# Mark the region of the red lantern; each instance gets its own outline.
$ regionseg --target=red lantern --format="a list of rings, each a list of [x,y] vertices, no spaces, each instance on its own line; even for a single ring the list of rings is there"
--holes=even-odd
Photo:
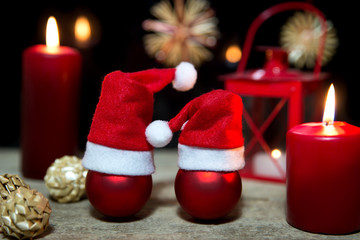
[[[251,112],[244,108],[243,111],[243,117],[254,136],[247,141],[245,156],[247,161],[245,168],[240,171],[242,177],[244,177],[281,182],[285,183],[285,179],[286,175],[285,170],[276,158],[271,155],[271,147],[264,135],[265,132],[282,109],[287,105],[287,130],[303,122],[304,104],[304,97],[311,93],[315,93],[322,88],[323,81],[327,78],[328,74],[321,72],[327,29],[326,19],[323,13],[311,4],[303,2],[293,2],[291,1],[277,4],[265,10],[257,16],[251,24],[245,38],[243,48],[241,61],[239,63],[235,72],[220,76],[220,80],[224,81],[224,88],[241,96],[253,97],[253,104]],[[320,23],[318,31],[319,43],[317,46],[315,65],[312,72],[289,68],[287,58],[288,50],[277,47],[253,47],[254,39],[259,28],[267,20],[273,16],[286,11],[293,11],[295,10],[304,10],[316,15]],[[265,174],[257,169],[254,156],[257,150],[255,147],[258,142],[271,162],[272,169]],[[252,49],[264,50],[266,54],[266,63],[262,68],[247,69],[248,62]],[[265,120],[261,124],[261,98],[279,98],[278,102]],[[273,168],[275,172],[271,172]]]
[[[152,175],[138,176],[111,175],[89,170],[86,179],[86,192],[89,200],[93,207],[101,213],[107,216],[116,217],[127,217],[135,214],[143,207],[149,198],[152,190]]]
[[[228,172],[202,171],[190,171],[179,169],[175,181],[175,189],[176,197],[182,208],[189,214],[195,218],[206,220],[214,220],[225,216],[234,208],[240,198],[242,190],[242,183],[238,171]]]

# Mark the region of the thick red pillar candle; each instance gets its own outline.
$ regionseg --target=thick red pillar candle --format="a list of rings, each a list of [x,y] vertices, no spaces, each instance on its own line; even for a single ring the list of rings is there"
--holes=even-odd
[[[25,177],[36,178],[43,178],[47,169],[54,160],[65,155],[72,155],[76,153],[78,141],[78,109],[81,67],[81,56],[77,50],[68,47],[60,46],[55,49],[50,50],[46,45],[36,45],[26,49],[23,53],[23,64],[22,95],[21,128],[22,168],[22,172]]]
[[[360,128],[343,122],[335,122],[327,126],[322,123],[307,123],[296,126],[288,131],[286,140],[287,144],[287,220],[290,225],[303,230],[316,233],[335,234],[346,234],[360,230]]]

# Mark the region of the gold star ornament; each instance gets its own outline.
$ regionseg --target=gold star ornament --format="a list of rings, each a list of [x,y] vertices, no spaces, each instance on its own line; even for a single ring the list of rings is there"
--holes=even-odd
[[[321,28],[321,24],[317,16],[309,12],[296,12],[286,23],[281,29],[280,38],[280,43],[283,48],[288,51],[289,57],[289,62],[299,69],[305,67],[310,68],[314,67],[319,47],[323,32]],[[328,20],[325,25],[327,25],[325,42],[322,61],[323,66],[329,62],[335,54],[338,44],[338,40],[336,30]]]
[[[150,12],[157,20],[148,19],[143,22],[143,26],[144,30],[154,32],[145,35],[144,40],[145,49],[148,54],[167,66],[176,66],[182,61],[188,61],[197,66],[201,65],[203,62],[212,58],[212,53],[206,48],[214,47],[220,34],[217,28],[217,19],[212,8],[210,8],[210,4],[205,0],[187,0],[184,4],[184,0],[175,0],[173,5],[167,0],[163,0],[151,8]]]

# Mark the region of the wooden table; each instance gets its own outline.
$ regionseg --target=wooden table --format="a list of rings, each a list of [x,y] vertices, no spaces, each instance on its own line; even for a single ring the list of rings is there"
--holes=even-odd
[[[155,150],[155,162],[157,169],[153,177],[153,191],[149,201],[139,213],[127,221],[123,222],[115,221],[103,216],[93,209],[86,198],[79,202],[67,204],[61,204],[49,199],[52,212],[48,229],[41,237],[41,239],[127,239],[179,239],[183,240],[190,239],[259,239],[360,239],[360,233],[336,236],[315,234],[304,232],[288,225],[285,219],[285,196],[286,192],[285,185],[280,183],[272,183],[243,179],[243,191],[241,199],[234,211],[225,218],[216,222],[205,223],[196,221],[181,209],[176,199],[173,187],[174,179],[178,169],[176,162],[177,158],[176,150]],[[19,174],[20,153],[18,149],[12,149],[2,148],[0,152],[0,174],[10,173]],[[23,179],[32,187],[38,190],[48,197],[48,192],[42,180]],[[6,239],[1,233],[0,239]]]

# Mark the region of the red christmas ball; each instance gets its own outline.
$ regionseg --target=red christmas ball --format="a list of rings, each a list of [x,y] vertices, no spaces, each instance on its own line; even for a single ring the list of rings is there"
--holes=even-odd
[[[89,170],[86,179],[86,192],[89,200],[93,207],[106,216],[117,217],[127,217],[135,214],[143,207],[149,198],[152,190],[152,175],[139,176],[111,175]]]
[[[198,171],[190,171],[179,169],[175,181],[175,191],[177,200],[183,209],[189,214],[195,218],[206,220],[214,220],[225,216],[234,208],[240,198],[242,190],[242,183],[238,171],[230,172]]]

